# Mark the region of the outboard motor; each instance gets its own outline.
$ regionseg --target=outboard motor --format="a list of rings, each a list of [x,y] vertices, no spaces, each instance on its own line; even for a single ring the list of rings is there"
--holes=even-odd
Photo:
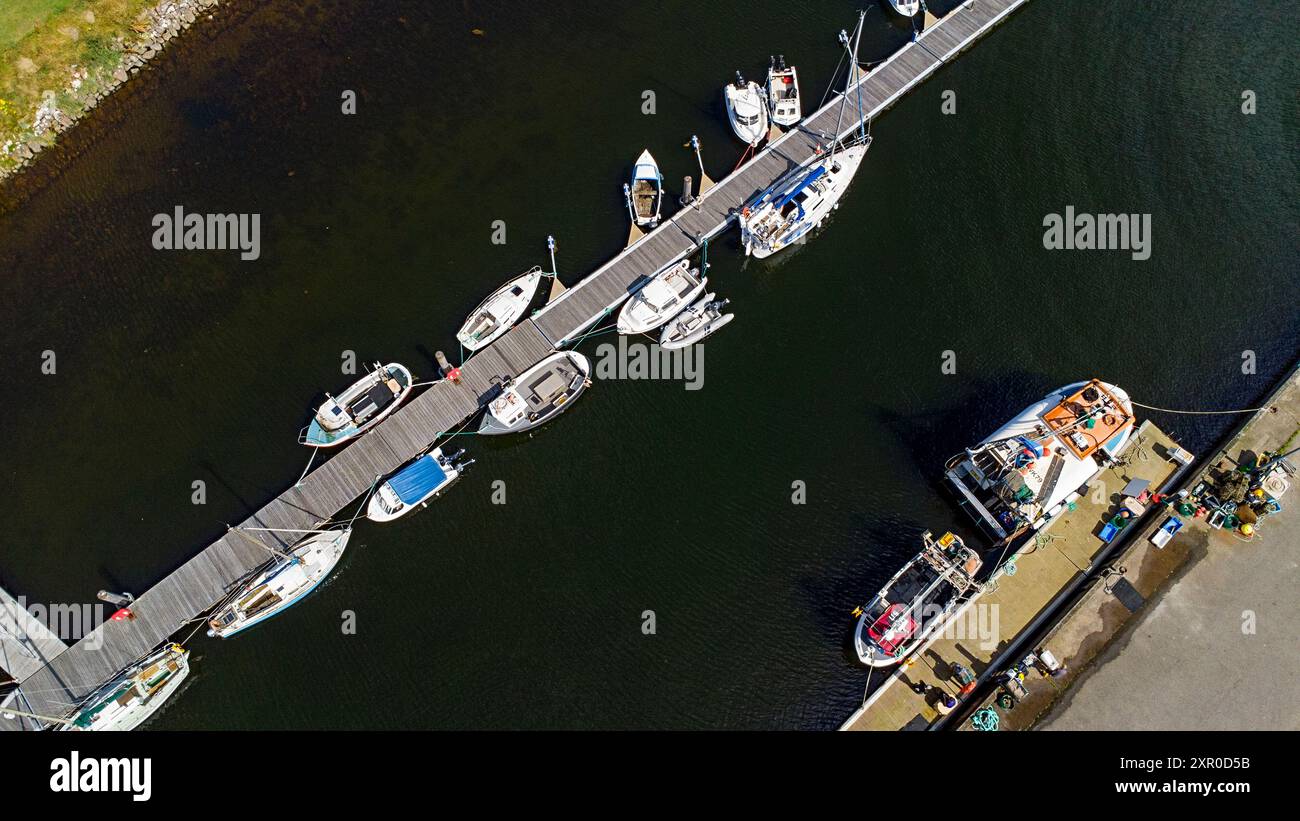
[[[743,89],[746,85],[742,75],[740,71],[736,71],[736,82],[735,84],[738,89]]]
[[[454,466],[457,471],[462,473],[470,466],[476,463],[476,460],[471,458],[459,463]]]

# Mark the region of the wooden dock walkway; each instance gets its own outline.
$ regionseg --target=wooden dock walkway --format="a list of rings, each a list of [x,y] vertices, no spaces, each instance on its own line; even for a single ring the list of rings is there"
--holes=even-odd
[[[862,118],[869,121],[1028,0],[967,0],[875,68],[862,74],[836,127],[841,108],[839,95],[683,209],[462,365],[460,385],[443,380],[427,389],[374,429],[350,444],[243,522],[240,526],[305,530],[329,519],[368,491],[378,476],[388,474],[429,447],[440,434],[453,430],[478,412],[502,380],[515,376],[555,349],[571,344],[582,332],[610,314],[646,277],[694,252],[703,241],[726,230],[742,205],[793,169],[812,160],[831,137],[846,137],[859,127],[856,87],[861,89]],[[42,715],[62,715],[105,681],[190,624],[225,597],[234,585],[268,560],[267,551],[232,532],[212,544],[139,597],[131,608],[134,619],[105,623],[24,679],[9,701],[19,709]],[[30,727],[30,722],[0,721],[0,730]]]

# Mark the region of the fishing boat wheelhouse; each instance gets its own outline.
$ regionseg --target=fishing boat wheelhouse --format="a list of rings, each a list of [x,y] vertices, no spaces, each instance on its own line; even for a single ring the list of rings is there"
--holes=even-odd
[[[1126,391],[1095,379],[1062,387],[1029,407],[978,445],[948,460],[945,477],[961,506],[995,545],[1047,527],[1083,492],[1089,482],[1129,444],[1134,422],[1133,408]]]

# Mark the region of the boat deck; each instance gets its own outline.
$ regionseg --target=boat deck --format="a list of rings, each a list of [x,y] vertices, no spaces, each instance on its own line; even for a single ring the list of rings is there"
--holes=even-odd
[[[376,428],[330,456],[326,462],[250,516],[242,526],[287,529],[309,528],[329,519],[366,492],[377,477],[389,473],[427,449],[440,434],[456,429],[491,399],[501,381],[516,376],[606,317],[647,277],[693,252],[703,241],[727,229],[741,206],[793,169],[813,159],[831,136],[845,137],[877,115],[1028,0],[977,0],[960,4],[924,32],[860,78],[861,112],[853,88],[841,123],[839,95],[765,148],[737,171],[702,193],[690,207],[684,208],[486,348],[479,351],[462,366],[460,384],[441,382],[421,392]],[[59,715],[120,671],[201,616],[224,597],[235,584],[267,561],[266,551],[237,536],[224,535],[139,597],[132,607],[133,620],[106,623],[21,680],[14,706],[39,714]],[[0,729],[31,728],[28,721],[0,721]]]

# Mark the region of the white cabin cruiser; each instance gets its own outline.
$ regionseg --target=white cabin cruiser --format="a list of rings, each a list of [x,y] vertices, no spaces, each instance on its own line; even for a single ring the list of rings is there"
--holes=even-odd
[[[425,505],[429,499],[439,496],[457,480],[474,460],[459,461],[464,454],[464,449],[452,454],[445,454],[441,447],[435,447],[415,461],[399,470],[382,483],[371,497],[367,507],[367,519],[378,522],[391,521]]]
[[[773,58],[767,74],[767,99],[772,121],[780,126],[791,127],[797,124],[802,118],[800,96],[796,70],[793,66],[786,67],[783,55],[778,58]]]
[[[982,565],[980,557],[951,532],[935,540],[928,531],[922,535],[923,549],[892,577],[870,603],[855,611],[859,617],[855,628],[854,643],[857,656],[862,663],[872,667],[885,667],[897,664],[927,640],[945,628],[960,606],[982,589],[975,577]]]
[[[663,190],[663,178],[656,161],[647,148],[642,152],[634,166],[630,185],[625,185],[624,191],[631,217],[635,225],[642,227],[652,227],[659,224]]]
[[[539,426],[566,410],[590,384],[591,362],[584,356],[572,351],[561,351],[553,354],[502,386],[502,393],[490,402],[478,432],[485,435],[495,435],[525,431]]]
[[[542,276],[540,267],[535,267],[506,283],[491,295],[471,313],[457,335],[458,342],[468,351],[475,351],[490,344],[508,331],[523,315],[534,298]]]
[[[188,651],[177,644],[170,644],[122,673],[95,692],[70,718],[71,723],[59,725],[61,730],[78,731],[129,731],[137,728],[155,714],[178,689],[189,673]]]
[[[209,621],[208,636],[228,638],[280,613],[311,593],[330,573],[340,560],[352,532],[350,526],[318,532],[299,542],[286,553],[279,554],[269,566],[246,583]]]
[[[972,517],[981,531],[997,545],[1046,528],[1076,499],[1103,468],[1118,457],[1130,441],[1134,423],[1133,407],[1126,392],[1115,386],[1095,379],[1061,387],[1034,403],[977,445],[947,461],[945,478],[955,492],[959,505]]]
[[[375,364],[375,369],[361,378],[336,398],[327,393],[327,401],[320,406],[308,427],[299,433],[299,443],[313,447],[335,447],[373,427],[393,412],[410,393],[414,380],[409,370],[401,364],[393,363],[386,365]]]
[[[734,315],[721,313],[730,300],[725,299],[715,301],[715,294],[710,292],[672,319],[664,326],[660,339],[661,349],[670,350],[683,348],[702,340],[726,325],[733,319]]]
[[[830,155],[800,168],[779,181],[742,208],[739,218],[742,244],[747,255],[765,258],[802,239],[834,209],[860,166],[869,145],[869,141],[833,151]]]
[[[760,87],[754,81],[746,82],[738,71],[735,83],[729,83],[724,89],[724,103],[731,126],[739,139],[752,147],[756,146],[767,136],[769,128],[767,107]]]
[[[889,0],[890,4],[897,13],[909,18],[915,16],[920,9],[920,0]]]
[[[707,283],[707,277],[701,277],[698,269],[690,269],[689,261],[684,260],[658,272],[623,305],[617,319],[618,333],[627,335],[647,332],[660,326],[679,313],[703,292]]]

